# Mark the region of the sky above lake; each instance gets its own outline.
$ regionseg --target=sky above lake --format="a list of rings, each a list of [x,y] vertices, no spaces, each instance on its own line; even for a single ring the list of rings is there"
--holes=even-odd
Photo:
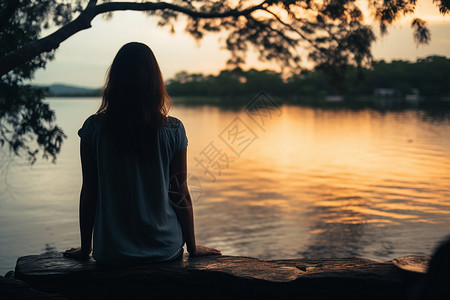
[[[226,62],[229,57],[229,52],[224,49],[224,34],[208,34],[199,43],[184,32],[184,23],[182,17],[177,25],[175,34],[170,34],[168,28],[157,28],[157,18],[147,16],[140,12],[124,11],[114,13],[113,18],[108,20],[98,15],[92,22],[92,28],[79,32],[63,42],[57,50],[55,59],[47,64],[46,70],[38,70],[32,83],[40,85],[59,83],[85,87],[99,88],[103,85],[106,72],[119,48],[127,42],[136,41],[145,43],[151,47],[156,56],[165,79],[171,78],[178,72],[182,71],[215,74],[226,67]],[[434,4],[430,1],[419,1],[415,16],[427,20],[431,34],[432,41],[427,45],[417,46],[413,39],[413,33],[409,26],[412,17],[407,16],[390,27],[387,35],[380,37],[376,25],[375,28],[378,38],[373,47],[373,55],[376,60],[383,59],[387,61],[398,59],[414,61],[418,58],[434,55],[450,56],[450,15],[445,17],[439,14]],[[256,51],[249,51],[245,68],[252,68],[262,69],[267,68],[280,70],[278,65],[258,62]],[[43,34],[48,34],[56,29],[51,29]],[[370,18],[366,12],[366,20]]]

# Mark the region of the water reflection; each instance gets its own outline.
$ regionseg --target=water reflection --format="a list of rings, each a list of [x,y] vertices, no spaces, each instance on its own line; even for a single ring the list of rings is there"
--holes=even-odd
[[[228,253],[255,255],[264,258],[302,256],[314,257],[323,256],[362,256],[385,260],[413,252],[425,253],[433,244],[426,242],[447,233],[449,221],[449,178],[450,164],[449,139],[443,140],[449,127],[446,122],[438,124],[426,122],[418,111],[382,112],[365,109],[357,111],[349,110],[327,110],[284,106],[282,118],[271,120],[266,131],[260,138],[217,183],[209,185],[210,194],[205,195],[204,202],[214,203],[214,215],[219,211],[232,218],[241,226],[226,227],[232,222],[228,219],[218,221],[225,224],[221,229],[230,233],[227,238],[215,237],[212,233],[199,235],[210,243],[219,240]],[[197,224],[206,229],[212,218],[207,211],[200,211],[201,218]],[[259,228],[258,234],[254,235],[249,222]],[[434,237],[427,236],[425,231],[435,228]],[[246,237],[243,243],[231,237]],[[221,114],[225,120],[221,123],[226,127],[226,114]]]
[[[383,111],[365,107],[359,109],[302,107],[289,105],[282,106],[280,115],[267,120],[262,131],[237,104],[229,109],[205,105],[193,106],[177,105],[176,100],[172,113],[184,122],[189,140],[188,155],[188,170],[200,181],[201,193],[194,207],[198,242],[218,248],[226,255],[254,256],[269,259],[299,257],[330,257],[359,256],[383,261],[404,255],[421,254],[429,255],[437,242],[449,233],[450,223],[450,124],[447,113],[433,113],[408,109],[396,111]],[[51,105],[56,111],[57,120],[68,136],[56,165],[41,160],[33,167],[17,159],[12,161],[2,158],[2,171],[6,170],[6,162],[10,163],[0,189],[0,266],[6,271],[12,269],[18,256],[42,252],[42,245],[49,244],[52,250],[64,250],[78,244],[78,198],[81,181],[78,130],[84,119],[96,110],[99,101],[77,100],[51,100]],[[233,152],[220,135],[237,116],[259,137],[238,155]],[[204,171],[195,159],[211,142],[230,158],[230,164],[219,173],[217,169],[212,169],[215,180]]]

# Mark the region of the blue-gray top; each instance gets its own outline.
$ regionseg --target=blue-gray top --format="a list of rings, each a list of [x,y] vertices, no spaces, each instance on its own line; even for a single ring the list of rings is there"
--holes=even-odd
[[[84,123],[78,134],[82,140],[87,142],[91,147],[97,165],[98,181],[98,200],[94,224],[93,243],[93,257],[97,262],[107,264],[120,264],[140,260],[163,261],[176,257],[182,252],[183,240],[181,228],[169,198],[169,171],[171,162],[176,154],[186,149],[188,142],[183,124],[177,118],[169,117],[167,123],[157,133],[158,153],[158,160],[156,164],[143,163],[138,157],[115,151],[103,127],[96,120],[95,115],[91,115]]]

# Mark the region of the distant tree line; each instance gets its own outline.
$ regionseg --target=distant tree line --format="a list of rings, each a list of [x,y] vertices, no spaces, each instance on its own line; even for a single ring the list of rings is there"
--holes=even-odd
[[[272,70],[261,70],[251,69],[246,71],[239,68],[221,71],[218,75],[206,75],[199,73],[180,72],[167,82],[167,88],[170,96],[242,96],[253,95],[265,89],[269,94],[279,96],[300,96],[321,97],[329,95],[364,96],[370,96],[378,89],[389,89],[399,96],[406,95],[417,91],[422,97],[437,98],[450,95],[449,89],[450,83],[450,59],[442,56],[429,56],[412,62],[401,60],[395,60],[389,63],[382,60],[373,62],[371,68],[351,68],[340,82],[333,81],[320,70],[305,71],[285,78],[279,73]]]

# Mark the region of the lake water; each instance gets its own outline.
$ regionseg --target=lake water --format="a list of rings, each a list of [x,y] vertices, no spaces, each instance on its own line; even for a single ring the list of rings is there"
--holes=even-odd
[[[383,112],[370,109],[351,110],[345,109],[334,110],[285,105],[269,110],[237,108],[227,109],[205,105],[189,106],[175,104],[170,114],[181,119],[185,125],[189,141],[188,154],[189,184],[194,201],[195,223],[198,243],[220,248],[224,255],[252,256],[267,259],[314,257],[340,257],[357,256],[383,261],[406,255],[430,255],[437,244],[450,233],[450,122],[448,118],[436,118],[422,111],[414,110]],[[78,206],[81,178],[78,130],[86,118],[98,108],[99,99],[53,99],[48,102],[56,112],[57,122],[64,130],[68,137],[55,164],[41,159],[31,167],[25,159],[10,156],[5,148],[1,154],[0,187],[0,276],[14,268],[17,257],[54,250],[60,251],[79,245]]]

